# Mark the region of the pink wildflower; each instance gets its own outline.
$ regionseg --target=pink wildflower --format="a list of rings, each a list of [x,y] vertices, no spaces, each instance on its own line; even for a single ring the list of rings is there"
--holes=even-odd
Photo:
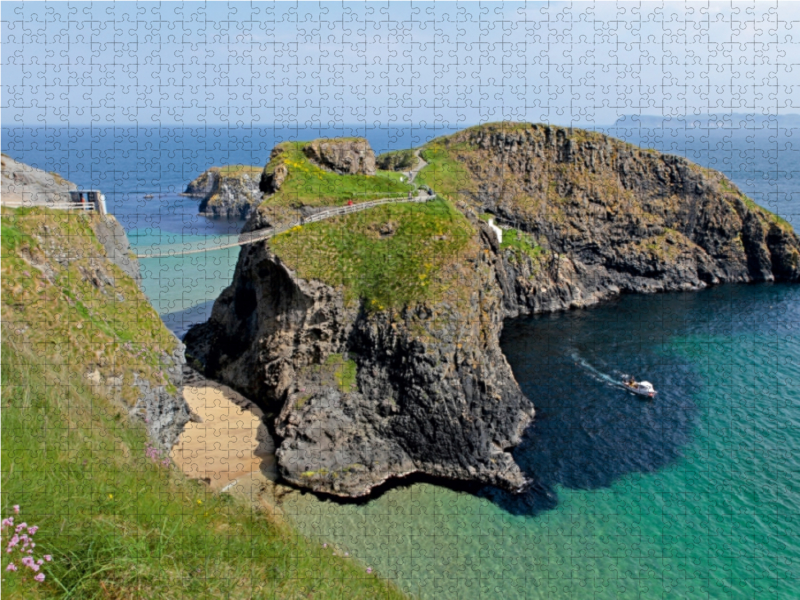
[[[33,535],[38,531],[39,527],[37,526],[32,526],[28,528],[28,533],[31,535]]]
[[[368,567],[366,571],[368,575],[372,573],[372,568],[370,567]]]
[[[7,518],[2,520],[2,528],[5,528],[9,526],[13,526],[13,517],[9,518]]]
[[[327,548],[327,543],[324,543],[323,546],[323,548]]]
[[[50,555],[44,555],[44,557],[45,561],[50,562],[52,560],[52,556]]]
[[[38,565],[40,565],[41,566],[44,562],[44,560],[42,559],[40,559],[36,561]]]
[[[9,541],[8,548],[12,548],[14,547],[19,543],[20,539],[18,535],[16,534],[15,533]]]
[[[16,533],[20,533],[22,530],[27,528],[27,523],[23,522],[16,527]]]
[[[17,515],[20,511],[20,506],[18,505],[14,505],[13,508],[14,511]]]
[[[27,556],[22,558],[21,562],[22,562],[23,566],[31,567],[34,563],[34,561],[32,557]]]
[[[8,571],[17,571],[17,568],[15,564],[13,563],[9,563],[6,568],[5,570]]]
[[[39,582],[43,582],[45,579],[45,577],[44,573],[40,573],[34,577],[35,580]]]

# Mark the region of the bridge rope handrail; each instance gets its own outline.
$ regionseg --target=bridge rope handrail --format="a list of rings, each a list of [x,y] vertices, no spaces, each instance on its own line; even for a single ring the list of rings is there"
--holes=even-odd
[[[146,252],[142,254],[136,254],[136,259],[167,258],[190,254],[200,253],[232,248],[258,242],[263,241],[296,227],[338,216],[362,211],[381,205],[395,203],[418,203],[427,202],[433,199],[435,195],[420,195],[411,198],[403,197],[385,198],[323,210],[300,220],[277,228],[265,228],[241,234],[235,242],[214,245],[210,247],[163,251],[158,253]]]

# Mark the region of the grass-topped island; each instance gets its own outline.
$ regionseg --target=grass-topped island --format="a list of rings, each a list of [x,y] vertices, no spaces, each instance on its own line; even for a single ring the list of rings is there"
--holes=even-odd
[[[720,174],[697,166],[682,158],[641,149],[598,133],[525,123],[492,123],[433,140],[421,147],[376,157],[363,138],[283,143],[274,149],[259,181],[263,195],[246,226],[251,230],[295,222],[322,209],[412,192],[420,186],[432,187],[438,197],[430,202],[386,205],[297,226],[270,239],[243,246],[232,284],[216,301],[210,320],[189,330],[187,357],[208,375],[233,387],[261,405],[278,438],[277,460],[282,477],[295,485],[338,496],[361,497],[388,479],[415,473],[486,483],[514,490],[528,483],[510,453],[534,414],[533,403],[522,394],[498,345],[504,319],[518,315],[588,306],[622,293],[698,289],[725,281],[800,280],[800,243],[786,223],[752,202]],[[487,221],[501,226],[502,242]]]

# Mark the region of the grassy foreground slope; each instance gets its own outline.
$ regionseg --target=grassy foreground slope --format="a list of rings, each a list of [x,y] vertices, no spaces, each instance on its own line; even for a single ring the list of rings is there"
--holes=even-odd
[[[102,381],[125,379],[134,367],[154,384],[163,382],[157,361],[158,351],[176,343],[132,280],[102,257],[104,252],[91,231],[93,216],[58,213],[37,209],[2,213],[2,517],[12,516],[14,504],[22,507],[15,521],[38,525],[36,555],[52,554],[52,561],[42,564],[43,582],[32,581],[33,572],[18,565],[18,572],[6,571],[10,556],[2,552],[3,598],[401,598],[392,586],[367,573],[364,567],[310,543],[286,526],[224,495],[215,495],[161,461],[161,453],[150,446],[143,423],[129,420],[129,384],[106,387],[85,375],[98,370]],[[92,274],[101,273],[114,283],[98,283]]]

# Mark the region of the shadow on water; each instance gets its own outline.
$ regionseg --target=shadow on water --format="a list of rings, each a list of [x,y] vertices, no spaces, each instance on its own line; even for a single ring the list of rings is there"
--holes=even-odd
[[[162,320],[178,339],[182,340],[186,333],[193,325],[207,321],[209,319],[215,300],[209,300],[186,309],[172,312],[160,315]]]
[[[608,487],[622,477],[634,473],[651,474],[676,462],[691,439],[698,408],[694,400],[705,384],[686,356],[679,356],[669,344],[676,336],[737,336],[745,332],[751,334],[771,327],[796,293],[792,286],[772,285],[724,286],[703,292],[623,297],[613,303],[592,309],[507,321],[501,344],[520,386],[536,407],[537,415],[513,455],[525,474],[534,482],[528,490],[517,496],[494,488],[484,488],[478,493],[514,515],[533,515],[557,506],[556,486],[577,490],[592,490]],[[653,401],[629,393],[616,384],[626,374],[652,382],[659,393]]]
[[[516,320],[507,324],[501,344],[524,393],[533,401],[538,414],[514,453],[516,461],[533,483],[527,491],[516,496],[494,488],[484,488],[480,493],[513,514],[532,515],[555,507],[558,502],[556,486],[579,490],[603,489],[629,473],[652,473],[675,462],[691,439],[692,425],[696,410],[692,394],[702,383],[687,362],[665,352],[664,344],[673,336],[685,333],[693,310],[701,309],[696,299],[684,295],[628,296],[600,308]],[[659,394],[652,401],[629,393],[618,385],[625,374],[653,382]]]

